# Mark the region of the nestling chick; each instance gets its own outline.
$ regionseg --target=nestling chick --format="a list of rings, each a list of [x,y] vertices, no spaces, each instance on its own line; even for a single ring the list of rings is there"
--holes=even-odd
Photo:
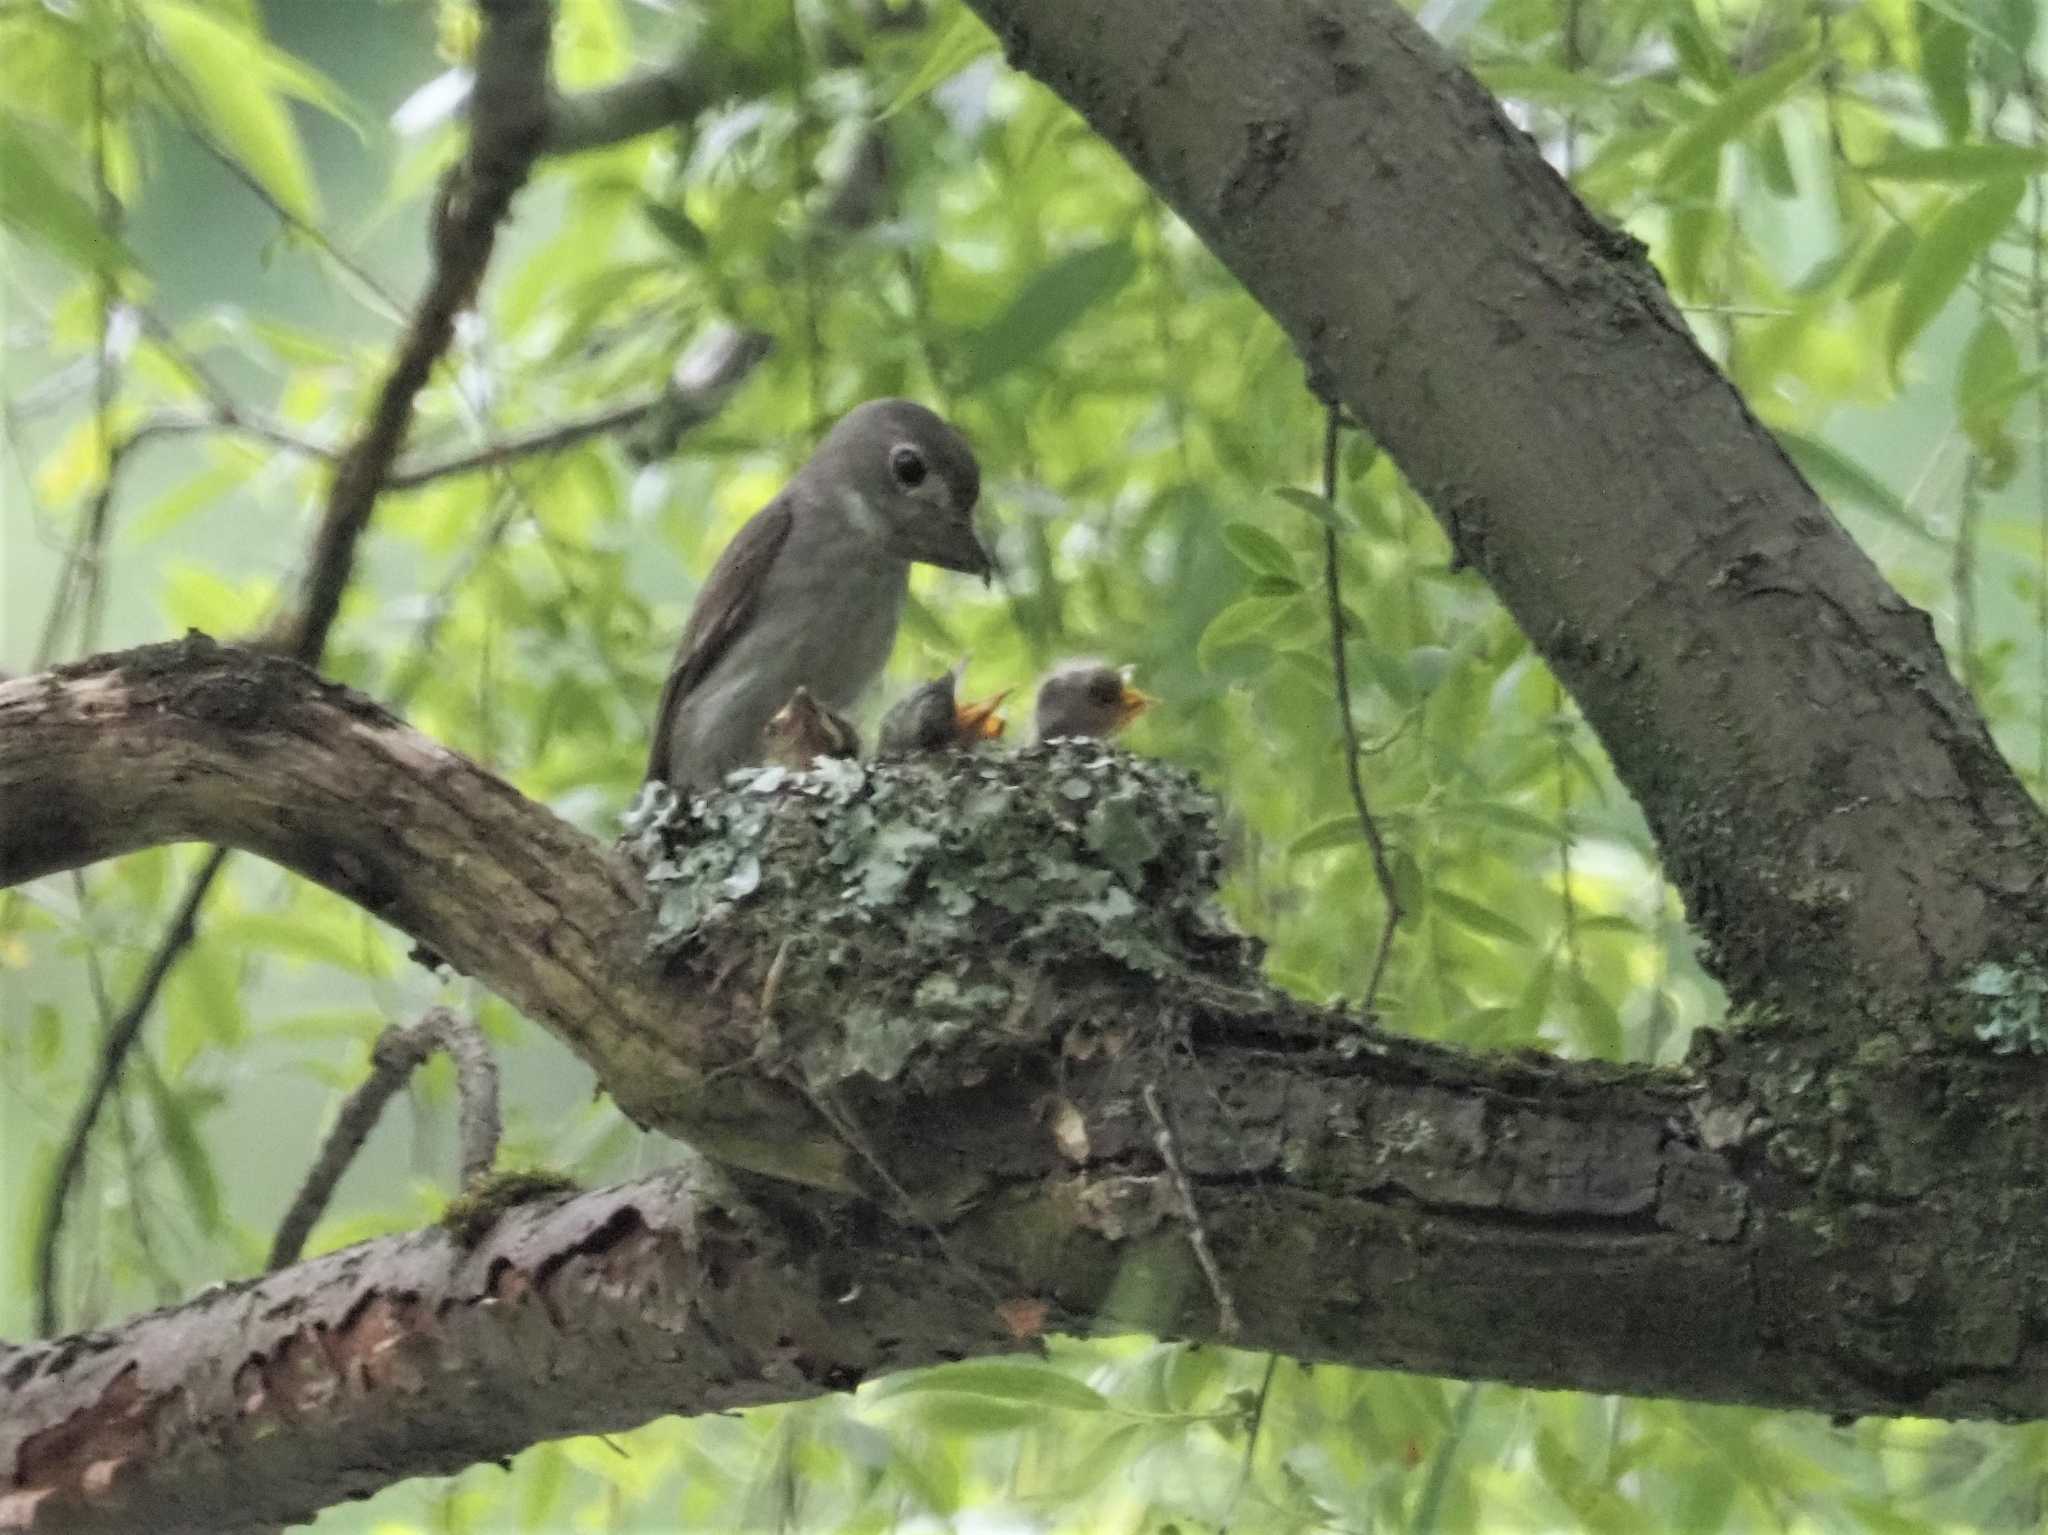
[[[1106,739],[1120,731],[1157,700],[1131,686],[1123,672],[1102,662],[1080,661],[1065,664],[1048,674],[1037,691],[1035,710],[1035,740],[1041,742],[1060,737],[1082,737]]]
[[[956,689],[962,666],[957,666],[912,690],[886,712],[878,730],[877,755],[896,756],[970,748],[1001,737],[1007,724],[996,710],[1008,693],[1007,689],[979,702],[964,704],[956,702]]]
[[[818,703],[806,687],[797,686],[788,703],[771,718],[762,731],[762,756],[766,762],[796,769],[809,768],[817,758],[853,758],[859,754],[859,736],[854,726],[842,716]]]

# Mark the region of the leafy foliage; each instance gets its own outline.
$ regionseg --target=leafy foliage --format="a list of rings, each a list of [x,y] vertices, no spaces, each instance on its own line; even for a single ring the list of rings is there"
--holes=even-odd
[[[1364,771],[1406,912],[1380,1002],[1400,1027],[1473,1046],[1668,1060],[1720,1012],[1641,821],[1565,697],[1390,464],[1347,440],[1334,500],[1307,492],[1321,424],[1283,337],[1173,217],[1058,102],[1000,67],[992,38],[954,3],[682,7],[560,0],[555,76],[570,91],[697,46],[726,62],[735,93],[678,128],[544,166],[458,347],[423,397],[415,454],[458,454],[653,393],[700,326],[726,320],[773,336],[776,353],[721,416],[644,463],[607,436],[385,495],[327,665],[597,834],[611,835],[634,787],[661,670],[696,580],[839,409],[882,392],[922,396],[957,419],[982,453],[1004,585],[993,597],[920,576],[895,683],[973,654],[972,690],[1018,682],[1075,651],[1128,660],[1163,703],[1132,731],[1138,748],[1193,771],[1227,808],[1232,914],[1267,942],[1271,978],[1315,1000],[1362,990],[1384,908],[1344,789],[1322,542],[1334,526]],[[3,655],[10,670],[192,626],[246,633],[289,589],[331,454],[359,417],[421,271],[426,195],[452,154],[470,11],[279,0],[78,0],[0,6],[0,232],[8,246]],[[1701,338],[1895,583],[1928,609],[2014,763],[2048,789],[2048,532],[2043,37],[2034,0],[1897,0],[1847,7],[1718,0],[1503,0],[1422,8],[1603,216],[1642,237]],[[323,1517],[322,1528],[936,1528],[988,1517],[1042,1529],[2027,1529],[2039,1522],[2041,1430],[1863,1423],[1538,1393],[1321,1368],[1139,1339],[1056,1341],[1043,1364],[961,1365],[812,1404],[567,1443]],[[477,1011],[507,1065],[510,1158],[602,1183],[675,1154],[622,1122],[564,1050],[490,999],[434,981],[387,929],[325,893],[244,863],[210,902],[97,1136],[67,1243],[66,1319],[84,1325],[254,1270],[320,1126],[383,1026],[442,998]],[[0,1328],[25,1331],[33,1234],[69,1113],[195,862],[168,849],[0,898],[7,1250]],[[452,1088],[438,1065],[412,1088],[412,1132],[386,1127],[316,1239],[327,1247],[435,1219],[452,1182]]]

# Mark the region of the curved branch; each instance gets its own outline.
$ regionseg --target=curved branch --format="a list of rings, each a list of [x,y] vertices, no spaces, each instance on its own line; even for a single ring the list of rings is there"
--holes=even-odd
[[[858,1189],[870,1158],[917,1202],[900,1240],[919,1243],[935,1219],[966,1274],[925,1253],[978,1328],[987,1294],[1055,1298],[1053,1326],[1083,1327],[1116,1292],[1159,1297],[1163,1310],[1116,1321],[1178,1336],[1217,1337],[1220,1323],[1188,1242],[1191,1208],[1243,1321],[1243,1345],[1304,1357],[1559,1386],[1863,1412],[2048,1414],[2048,1331],[2017,1283],[2048,1260],[2048,1214],[2009,1197],[2009,1179],[2031,1180],[2048,1127],[2036,1062],[1972,1052],[1828,1063],[1738,1035],[1689,1072],[1477,1056],[1381,1034],[1275,995],[1233,945],[1203,938],[1174,973],[1119,971],[1067,952],[1019,953],[1016,1005],[948,1038],[964,1065],[796,1090],[753,1055],[764,1034],[819,1043],[903,979],[876,953],[821,993],[774,986],[778,957],[714,946],[666,970],[646,955],[651,922],[639,873],[487,772],[294,664],[192,638],[0,684],[0,883],[170,840],[214,840],[271,858],[395,923],[568,1041],[633,1116],[738,1165],[825,1188]],[[988,1345],[952,1330],[907,1342],[897,1364]],[[783,1189],[779,1219],[845,1226],[802,1188]],[[1152,1094],[1175,1139],[1180,1181],[1160,1163],[1149,1129]],[[837,881],[794,881],[823,931]],[[1166,1266],[1159,1285],[1118,1286],[1132,1261]],[[1015,792],[1035,771],[1023,756],[998,771]],[[799,931],[807,919],[776,906],[771,931]],[[809,816],[798,791],[771,802]]]
[[[1313,376],[1370,427],[1575,697],[1646,813],[1716,972],[1740,1001],[1801,1000],[1852,990],[1923,996],[1985,960],[2038,946],[2048,829],[1945,664],[1928,619],[1889,587],[1696,344],[1638,243],[1589,214],[1488,93],[1393,0],[1198,0],[1136,7],[1112,0],[968,0],[1002,39],[1010,60],[1063,95],[1190,225],[1292,337]]]

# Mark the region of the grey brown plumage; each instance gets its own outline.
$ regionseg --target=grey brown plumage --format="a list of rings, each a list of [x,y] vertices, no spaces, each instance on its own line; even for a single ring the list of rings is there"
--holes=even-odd
[[[886,663],[903,605],[910,563],[921,562],[987,577],[992,566],[972,527],[981,478],[971,450],[953,429],[922,405],[894,399],[868,402],[844,416],[781,493],[744,525],[713,566],[688,619],[658,706],[647,775],[686,791],[714,786],[730,769],[763,759],[762,729],[800,686],[827,710],[847,711]]]

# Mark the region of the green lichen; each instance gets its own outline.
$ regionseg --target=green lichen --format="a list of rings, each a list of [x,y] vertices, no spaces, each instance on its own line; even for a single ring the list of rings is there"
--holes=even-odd
[[[463,1247],[475,1247],[509,1208],[578,1190],[579,1186],[570,1176],[545,1168],[510,1168],[494,1170],[475,1179],[462,1193],[451,1200],[441,1216],[441,1223]]]
[[[953,754],[873,762],[827,761],[800,772],[774,766],[733,774],[721,790],[684,802],[656,787],[628,817],[625,841],[655,896],[651,949],[675,966],[758,1004],[750,1055],[793,1066],[815,1091],[858,1077],[942,1084],[996,1067],[990,1055],[1045,1047],[1042,991],[1081,985],[1146,994],[1192,975],[1240,982],[1257,971],[1256,947],[1230,927],[1213,898],[1223,863],[1212,798],[1181,770],[1097,743],[1064,741],[1009,753]]]
[[[1975,1014],[1973,1032],[1999,1054],[2048,1054],[2048,968],[2029,956],[2012,966],[1989,961],[1978,966],[1964,982],[1963,989]]]

